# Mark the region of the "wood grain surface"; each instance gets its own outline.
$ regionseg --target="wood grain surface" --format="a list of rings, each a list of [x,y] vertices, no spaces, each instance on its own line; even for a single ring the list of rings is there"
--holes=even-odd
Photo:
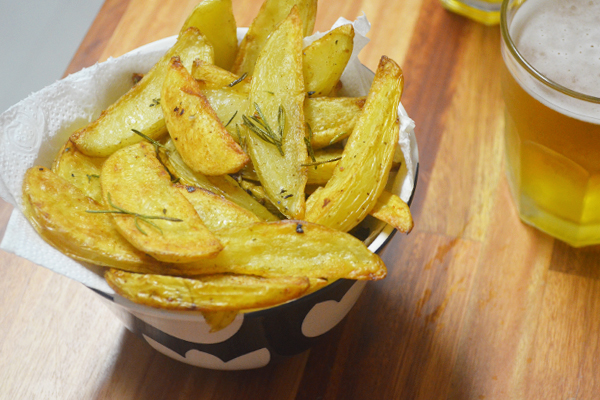
[[[360,57],[373,70],[383,53],[397,61],[404,70],[406,85],[402,103],[416,122],[420,156],[420,176],[412,208],[416,224],[411,235],[396,235],[382,254],[390,273],[385,280],[369,284],[346,319],[309,351],[280,364],[252,371],[218,372],[189,366],[165,357],[125,329],[94,293],[77,283],[0,250],[0,399],[286,399],[309,400],[358,399],[537,399],[600,399],[600,247],[576,250],[520,223],[504,177],[503,144],[503,105],[499,81],[501,63],[499,27],[487,27],[445,11],[436,0],[368,0],[320,1],[316,30],[327,30],[340,15],[352,20],[364,12],[372,23],[371,42]],[[107,0],[69,67],[67,73],[122,54],[141,45],[176,33],[197,0]],[[248,26],[262,0],[233,0],[237,26]],[[0,235],[4,230],[12,207],[0,202]]]

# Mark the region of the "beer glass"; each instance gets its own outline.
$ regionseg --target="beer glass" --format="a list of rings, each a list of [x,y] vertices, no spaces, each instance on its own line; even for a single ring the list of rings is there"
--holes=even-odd
[[[501,47],[504,63],[501,79],[505,107],[505,139],[506,171],[512,194],[522,220],[575,247],[600,244],[600,29],[600,0],[504,0],[501,11]]]
[[[487,25],[493,25],[498,24],[500,17],[500,11],[502,0],[440,0],[443,6],[447,9],[456,13],[467,17]]]

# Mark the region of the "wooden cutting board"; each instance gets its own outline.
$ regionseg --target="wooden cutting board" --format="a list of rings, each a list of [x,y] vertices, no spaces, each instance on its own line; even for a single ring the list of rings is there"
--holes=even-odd
[[[501,62],[499,27],[487,27],[445,11],[436,0],[373,0],[321,1],[315,30],[326,31],[340,15],[352,20],[364,12],[372,23],[371,42],[361,55],[362,62],[373,70],[383,53],[397,61],[404,70],[406,84],[402,103],[415,121],[420,155],[420,176],[412,208],[416,225],[411,235],[396,235],[382,255],[390,271],[386,280],[369,284],[350,315],[314,348],[281,364],[251,371],[219,372],[192,367],[165,357],[125,329],[93,293],[81,285],[0,250],[0,398],[5,399],[366,399],[600,399],[600,281],[600,247],[575,250],[519,222],[508,191],[503,164],[503,106],[499,80]],[[141,45],[176,33],[197,0],[106,0],[66,73],[121,55]],[[233,0],[237,25],[247,27],[259,8],[261,0]],[[12,207],[0,204],[0,235],[4,230]]]

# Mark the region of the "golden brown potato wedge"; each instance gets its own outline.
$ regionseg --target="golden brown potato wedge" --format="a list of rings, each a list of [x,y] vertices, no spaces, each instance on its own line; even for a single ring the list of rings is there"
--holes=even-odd
[[[250,225],[227,228],[214,232],[225,248],[214,258],[193,262],[194,269],[204,268],[204,274],[223,273],[237,273],[269,277],[284,276],[305,276],[311,278],[323,278],[330,281],[341,278],[365,280],[375,280],[385,278],[386,268],[379,256],[371,252],[361,241],[346,233],[319,225],[302,221],[287,220],[275,222],[261,222]]]
[[[242,95],[249,96],[251,77],[247,76],[248,75],[239,76],[217,66],[201,60],[195,60],[193,63],[191,73],[194,78],[200,83],[202,90],[209,89],[215,89],[230,88]]]
[[[400,232],[405,233],[409,233],[412,229],[414,224],[409,207],[402,199],[395,195],[384,190],[378,199],[376,204],[369,214],[378,219],[387,223],[395,228]]]
[[[207,311],[201,312],[204,318],[206,323],[211,327],[210,332],[212,333],[217,332],[225,328],[231,324],[235,319],[239,313],[236,309],[231,311]]]
[[[228,70],[233,63],[237,50],[238,43],[237,38],[237,27],[233,13],[232,4],[231,0],[203,0],[197,5],[184,23],[181,32],[183,32],[192,26],[198,28],[211,44],[214,51],[214,64]]]
[[[188,278],[150,274],[134,274],[112,269],[106,272],[105,277],[110,286],[120,295],[136,303],[164,309],[175,310],[223,311],[251,309],[272,306],[294,299],[302,295],[309,288],[309,279],[301,277],[286,277],[266,278],[254,276],[232,275],[212,275]]]
[[[150,272],[159,273],[162,267],[159,262],[130,244],[117,230],[108,214],[87,212],[106,210],[105,206],[98,203],[86,195],[72,184],[54,173],[49,169],[39,166],[28,169],[23,182],[23,200],[25,208],[25,215],[42,238],[51,245],[73,259],[102,266],[108,266],[135,272]]]
[[[181,34],[175,44],[148,73],[144,75],[141,81],[132,88],[102,113],[98,119],[73,134],[71,138],[79,150],[86,155],[96,157],[107,157],[119,149],[138,142],[144,140],[131,130],[136,130],[154,139],[159,138],[167,133],[162,111],[158,106],[162,85],[172,56],[178,55],[186,68],[190,68],[194,58],[201,58],[211,63],[213,58],[211,45],[197,29],[192,27]]]
[[[365,97],[352,98],[348,97],[322,97],[318,98],[308,98],[305,102],[305,120],[312,130],[313,133],[311,141],[313,149],[319,149],[330,145],[340,141],[346,138],[351,134],[360,115],[365,102]]]
[[[304,187],[307,179],[306,168],[301,165],[307,161],[307,151],[305,142],[304,107],[305,92],[302,74],[301,37],[302,27],[296,6],[287,18],[280,24],[268,39],[258,58],[251,86],[249,105],[244,120],[246,135],[247,150],[255,169],[268,196],[283,214],[290,218],[303,219],[305,210]]]
[[[175,186],[194,207],[200,217],[209,230],[213,231],[227,227],[241,225],[246,225],[261,221],[257,216],[248,210],[228,200],[205,189],[192,186],[178,184]]]
[[[210,177],[194,172],[185,164],[170,139],[165,144],[168,153],[168,157],[163,158],[163,162],[174,175],[179,179],[181,183],[202,188],[222,196],[236,204],[250,211],[259,217],[262,221],[275,221],[279,220],[249,194],[238,185],[234,179],[227,175]]]
[[[243,123],[243,115],[248,106],[248,97],[228,88],[220,89],[204,89],[202,92],[219,119],[229,134],[243,149],[244,147],[244,141],[240,130]]]
[[[181,63],[179,57],[173,57],[165,78],[161,94],[161,104],[167,128],[175,146],[186,164],[194,171],[213,176],[233,173],[238,171],[249,161],[248,157],[227,131],[201,91],[198,83]]]
[[[362,113],[346,145],[341,159],[338,163],[332,177],[325,187],[317,190],[307,199],[306,220],[347,232],[355,226],[372,210],[385,187],[399,135],[399,126],[397,110],[403,87],[403,77],[401,68],[392,60],[383,56],[380,62]]]
[[[334,29],[321,38],[312,43],[303,50],[304,59],[303,66],[305,84],[305,88],[309,96],[314,97],[325,96],[329,95],[341,77],[344,70],[351,56],[353,48],[354,30],[352,24],[347,24]]]
[[[101,181],[104,200],[111,210],[126,212],[111,214],[120,233],[137,248],[162,261],[177,263],[187,262],[214,256],[222,249],[221,243],[205,226],[193,207],[177,189],[172,187],[170,177],[156,157],[156,151],[152,144],[141,142],[116,152],[106,160],[102,168]]]
[[[84,194],[93,199],[100,204],[103,204],[102,192],[99,179],[102,166],[106,158],[89,157],[79,151],[72,141],[68,140],[60,151],[53,163],[52,169],[57,175],[70,182],[76,187],[84,192]]]
[[[268,38],[272,33],[277,25],[287,17],[293,6],[297,7],[299,16],[302,22],[302,37],[310,35],[313,31],[317,9],[317,0],[265,0],[259,12],[251,24],[247,33],[240,44],[234,63],[231,69],[233,73],[242,76],[245,72],[249,75],[253,75],[256,61],[260,53]]]

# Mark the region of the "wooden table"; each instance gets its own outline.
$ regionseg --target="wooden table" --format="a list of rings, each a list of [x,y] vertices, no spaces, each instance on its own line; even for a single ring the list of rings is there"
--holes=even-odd
[[[349,316],[312,350],[281,364],[251,371],[219,372],[192,367],[167,358],[127,331],[89,289],[8,253],[0,252],[0,399],[456,399],[594,399],[600,397],[600,267],[599,248],[573,249],[519,222],[505,182],[503,154],[503,105],[499,80],[501,61],[499,27],[486,27],[445,11],[436,0],[370,1],[321,1],[316,30],[327,30],[339,15],[352,20],[364,11],[372,23],[371,42],[360,57],[372,70],[383,53],[403,66],[406,82],[403,104],[416,122],[421,161],[418,187],[412,208],[417,225],[409,236],[396,235],[382,256],[390,271],[386,280],[369,284]],[[67,73],[126,52],[138,46],[176,33],[197,0],[107,0],[69,67]],[[238,26],[248,26],[260,5],[260,0],[233,0]],[[4,230],[11,207],[0,204],[0,235]]]

